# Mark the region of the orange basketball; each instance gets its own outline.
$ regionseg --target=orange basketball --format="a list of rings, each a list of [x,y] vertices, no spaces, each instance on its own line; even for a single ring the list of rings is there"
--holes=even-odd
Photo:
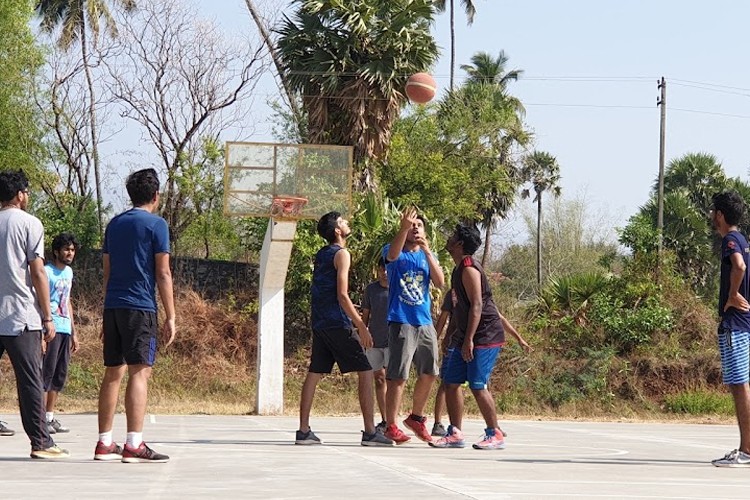
[[[413,103],[423,104],[428,102],[433,99],[436,93],[437,87],[436,83],[432,76],[426,73],[417,73],[408,78],[405,88],[406,95]]]

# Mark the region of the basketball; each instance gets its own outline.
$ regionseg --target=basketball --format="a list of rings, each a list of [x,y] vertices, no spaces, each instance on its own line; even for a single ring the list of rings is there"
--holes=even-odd
[[[433,99],[436,93],[437,87],[436,83],[432,76],[426,73],[417,73],[408,78],[405,88],[406,94],[410,101],[420,104],[424,104]]]

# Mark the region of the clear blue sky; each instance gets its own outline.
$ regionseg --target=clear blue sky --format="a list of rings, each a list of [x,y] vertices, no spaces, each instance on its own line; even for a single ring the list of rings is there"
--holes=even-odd
[[[477,13],[473,26],[467,27],[462,9],[456,14],[457,66],[467,62],[477,50],[495,54],[503,49],[510,58],[510,68],[524,69],[524,77],[509,88],[527,107],[527,123],[536,133],[536,148],[548,151],[557,157],[562,169],[562,187],[569,197],[584,191],[594,210],[607,210],[614,224],[621,225],[645,202],[658,170],[659,112],[656,103],[658,77],[665,76],[668,84],[667,141],[667,161],[689,152],[707,151],[718,157],[728,175],[747,178],[750,156],[747,146],[750,121],[750,73],[747,51],[747,23],[750,18],[750,2],[679,0],[662,1],[636,0],[620,1],[584,0],[475,0]],[[243,0],[199,1],[201,11],[232,33],[254,29]],[[443,53],[433,73],[440,87],[448,87],[450,50],[448,15],[438,16],[434,32]],[[277,93],[274,81],[267,77],[258,88],[254,113],[259,123],[252,135],[243,139],[272,140],[268,112],[264,107],[265,95]],[[257,0],[257,4],[271,17],[290,4],[285,0]],[[457,80],[465,78],[462,70],[456,69]]]

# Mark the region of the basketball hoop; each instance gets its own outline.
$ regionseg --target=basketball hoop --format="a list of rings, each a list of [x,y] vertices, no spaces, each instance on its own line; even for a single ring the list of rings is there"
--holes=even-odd
[[[271,206],[270,216],[273,218],[282,219],[299,219],[301,216],[301,209],[308,203],[308,198],[288,196],[278,196],[273,198]]]

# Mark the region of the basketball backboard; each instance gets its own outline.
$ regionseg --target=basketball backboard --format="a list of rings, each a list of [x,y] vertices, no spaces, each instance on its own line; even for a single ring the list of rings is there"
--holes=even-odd
[[[270,143],[228,142],[226,146],[224,213],[230,216],[252,216],[271,217],[277,215],[271,211],[274,198],[306,198],[307,202],[295,217],[301,219],[317,219],[329,211],[337,211],[347,216],[351,215],[352,193],[352,170],[353,148],[346,146],[301,144],[297,145]]]

